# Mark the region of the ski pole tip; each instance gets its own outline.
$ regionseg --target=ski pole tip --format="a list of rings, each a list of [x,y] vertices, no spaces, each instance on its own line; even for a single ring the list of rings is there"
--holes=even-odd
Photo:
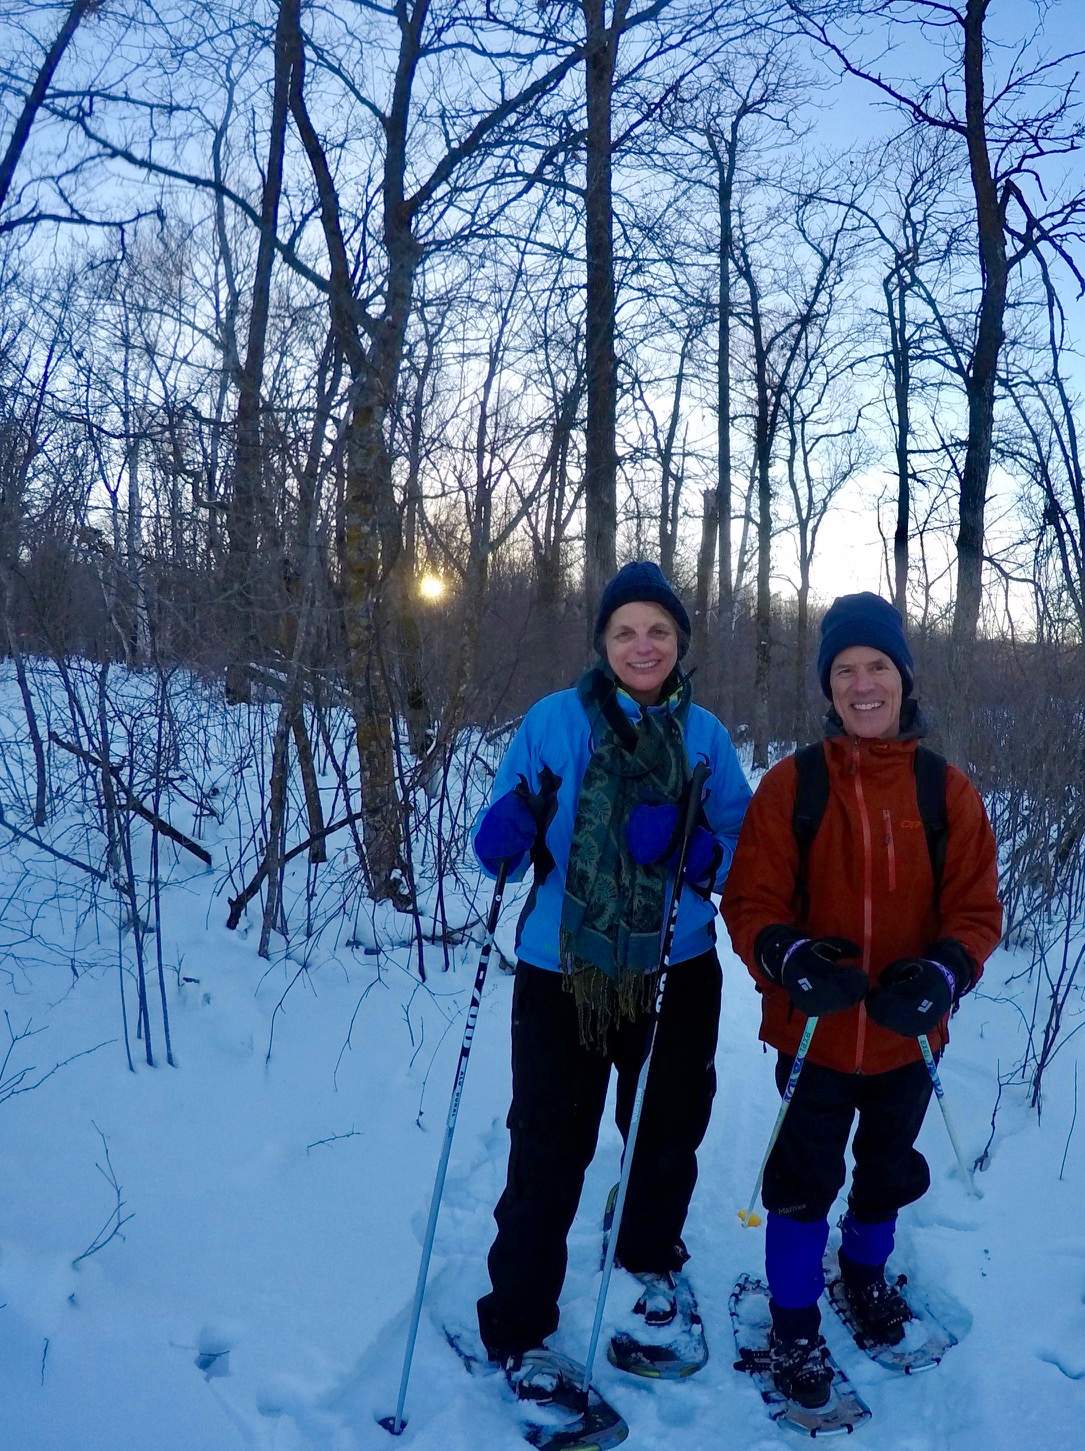
[[[378,1424],[394,1436],[400,1436],[406,1427],[407,1423],[405,1418],[401,1419],[398,1415],[388,1415],[378,1419]]]

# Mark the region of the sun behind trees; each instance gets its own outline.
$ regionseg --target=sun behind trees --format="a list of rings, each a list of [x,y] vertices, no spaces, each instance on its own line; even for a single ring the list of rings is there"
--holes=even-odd
[[[259,875],[272,884],[282,863],[286,783],[297,766],[317,865],[326,835],[314,763],[325,705],[349,702],[355,729],[343,783],[371,896],[411,908],[415,784],[436,792],[462,727],[510,716],[538,689],[562,682],[583,656],[594,585],[622,558],[651,552],[690,590],[700,687],[766,763],[774,742],[807,736],[817,716],[806,669],[811,619],[841,568],[884,583],[948,674],[970,670],[974,637],[1023,636],[1053,669],[1073,671],[1085,615],[1085,511],[1069,298],[1081,283],[1082,198],[1063,159],[1077,148],[1076,111],[1056,28],[970,0],[934,48],[942,7],[911,0],[726,5],[562,3],[539,14],[518,4],[313,8],[282,0],[243,25],[216,3],[152,13],[120,2],[19,11],[8,23],[13,78],[0,167],[0,441],[4,642],[23,678],[31,737],[41,743],[23,661],[34,652],[187,664],[224,681],[228,700],[279,703]],[[823,543],[850,506],[873,546],[825,559]],[[948,719],[952,749],[974,756],[973,723]],[[42,749],[34,817],[46,815]]]

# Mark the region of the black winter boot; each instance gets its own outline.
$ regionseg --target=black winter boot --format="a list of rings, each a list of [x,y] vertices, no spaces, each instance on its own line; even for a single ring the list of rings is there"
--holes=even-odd
[[[783,1339],[773,1330],[769,1343],[771,1373],[777,1390],[790,1401],[807,1409],[817,1409],[826,1405],[830,1398],[833,1373],[827,1362],[827,1348],[823,1336]]]
[[[777,1390],[790,1401],[807,1409],[818,1409],[827,1404],[830,1398],[833,1373],[828,1363],[826,1342],[820,1333],[820,1311],[817,1304],[796,1308],[783,1307],[771,1300],[772,1329],[769,1340],[770,1368]]]
[[[864,1340],[871,1346],[895,1346],[903,1339],[905,1324],[914,1317],[899,1289],[907,1282],[904,1274],[889,1282],[885,1279],[884,1266],[868,1266],[850,1260],[841,1253],[840,1258],[842,1282],[849,1309]]]

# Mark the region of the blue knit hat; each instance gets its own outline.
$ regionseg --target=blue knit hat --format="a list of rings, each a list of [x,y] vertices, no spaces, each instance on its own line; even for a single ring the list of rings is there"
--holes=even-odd
[[[901,674],[905,696],[910,695],[914,687],[914,662],[905,637],[902,616],[893,605],[870,591],[837,597],[823,619],[817,665],[819,680],[825,696],[831,700],[830,673],[832,662],[842,651],[853,646],[864,646],[881,651],[891,659]]]
[[[649,602],[660,606],[672,616],[676,624],[678,636],[678,659],[685,654],[690,641],[691,625],[685,608],[658,566],[652,561],[635,561],[623,566],[604,588],[595,622],[594,643],[599,654],[605,654],[604,633],[609,618],[619,608],[631,602]]]

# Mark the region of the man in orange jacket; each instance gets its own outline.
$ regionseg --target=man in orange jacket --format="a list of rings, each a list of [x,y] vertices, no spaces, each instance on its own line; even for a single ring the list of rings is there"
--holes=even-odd
[[[885,1275],[898,1209],[920,1198],[930,1185],[928,1165],[914,1146],[933,1088],[917,1039],[926,1033],[935,1055],[948,1043],[948,1015],[977,981],[1001,934],[995,844],[980,797],[962,771],[944,767],[944,857],[935,865],[917,798],[916,750],[924,725],[913,696],[913,663],[899,611],[873,593],[838,597],[823,621],[817,672],[831,706],[823,749],[830,791],[809,851],[801,852],[794,819],[798,774],[795,755],[767,771],[749,807],[721,905],[733,944],[763,994],[761,1040],[778,1050],[777,1083],[782,1094],[807,1018],[819,1019],[764,1180],[773,1375],[783,1395],[811,1408],[826,1404],[831,1391],[818,1310],[830,1208],[845,1180],[845,1149],[855,1112],[854,1171],[839,1253],[843,1283],[855,1321],[873,1343],[899,1343],[909,1311]]]

